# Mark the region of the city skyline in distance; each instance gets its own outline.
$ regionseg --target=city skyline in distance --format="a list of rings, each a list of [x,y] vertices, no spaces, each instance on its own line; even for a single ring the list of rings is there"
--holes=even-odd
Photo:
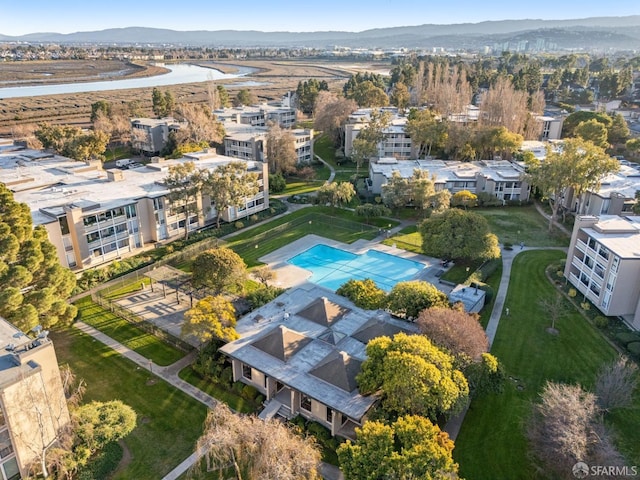
[[[556,20],[627,16],[640,14],[637,1],[623,0],[612,3],[589,1],[554,2],[542,0],[534,4],[519,4],[503,0],[481,5],[469,0],[451,0],[445,4],[427,5],[419,0],[380,0],[345,2],[326,0],[321,3],[303,4],[298,1],[284,0],[274,3],[255,0],[246,0],[240,4],[228,3],[221,4],[199,0],[189,0],[181,3],[115,0],[98,4],[66,0],[51,2],[47,0],[37,0],[29,2],[12,2],[4,7],[0,20],[0,35],[17,36],[40,32],[73,33],[135,26],[183,31],[218,31],[223,30],[277,32],[317,32],[328,31],[359,32],[372,29],[431,24],[448,25],[493,21],[535,19]]]

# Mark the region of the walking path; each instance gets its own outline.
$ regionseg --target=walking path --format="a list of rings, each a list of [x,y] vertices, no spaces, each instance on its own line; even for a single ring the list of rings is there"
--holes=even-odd
[[[336,173],[336,171],[333,166],[317,155],[315,155],[315,158],[329,168],[330,172],[330,175],[326,183],[330,183],[334,180]]]
[[[152,360],[147,358],[132,350],[84,322],[77,322],[73,325],[84,333],[94,338],[135,363],[140,367],[161,378],[173,386],[210,408],[214,407],[219,401],[178,377],[178,373],[193,362],[197,356],[198,351],[194,350],[176,362],[168,366],[159,366],[154,364]],[[176,480],[202,457],[201,453],[194,452],[164,477],[162,480]],[[342,480],[343,476],[338,468],[323,462],[320,466],[320,470],[325,480]]]

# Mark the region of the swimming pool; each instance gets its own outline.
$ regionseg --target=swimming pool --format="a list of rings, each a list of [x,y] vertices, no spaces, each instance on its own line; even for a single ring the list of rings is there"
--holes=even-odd
[[[418,272],[425,268],[424,264],[374,250],[369,250],[363,254],[356,254],[337,248],[322,244],[318,244],[289,259],[288,263],[313,272],[310,281],[334,291],[350,279],[361,280],[368,278],[372,279],[378,287],[386,291],[391,290],[396,283],[412,279]]]

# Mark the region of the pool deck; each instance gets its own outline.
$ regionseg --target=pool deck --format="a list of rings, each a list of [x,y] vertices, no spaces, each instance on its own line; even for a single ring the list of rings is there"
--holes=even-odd
[[[286,261],[318,244],[322,244],[341,249],[356,254],[361,254],[369,250],[375,250],[396,256],[405,259],[425,264],[425,268],[412,279],[426,281],[435,285],[442,291],[447,294],[454,288],[449,285],[439,283],[439,274],[443,273],[439,259],[418,254],[380,243],[379,240],[358,240],[351,244],[347,244],[313,234],[312,233],[258,259],[268,265],[276,274],[276,280],[271,284],[284,288],[289,288],[300,284],[308,280],[312,273],[305,269],[290,264]]]

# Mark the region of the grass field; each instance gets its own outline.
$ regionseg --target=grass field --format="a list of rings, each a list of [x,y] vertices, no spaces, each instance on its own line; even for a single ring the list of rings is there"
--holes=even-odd
[[[152,334],[147,333],[95,303],[87,296],[75,303],[79,310],[81,321],[90,325],[119,342],[147,358],[152,359],[157,365],[164,366],[169,365],[183,357],[184,353],[164,343]]]
[[[202,425],[206,415],[206,407],[197,401],[147,372],[114,351],[74,328],[52,332],[51,337],[54,343],[60,364],[69,364],[78,377],[84,379],[88,385],[83,401],[105,401],[119,399],[133,408],[137,414],[137,427],[124,441],[131,454],[131,460],[112,480],[158,480],[164,476],[192,453],[196,440],[202,431]]]
[[[509,377],[504,393],[475,399],[467,414],[456,442],[454,456],[461,466],[461,476],[472,479],[534,479],[535,473],[530,466],[523,429],[527,417],[542,387],[547,380],[566,383],[579,383],[589,389],[601,364],[614,360],[616,353],[597,330],[576,311],[559,320],[556,325],[560,333],[556,337],[545,330],[550,324],[545,313],[538,304],[538,300],[554,294],[554,286],[549,282],[544,273],[546,266],[562,258],[564,254],[558,251],[534,251],[521,254],[515,259],[505,305],[510,308],[511,315],[502,319],[491,351],[503,362]],[[630,411],[616,413],[610,417],[617,431],[624,434],[620,445],[634,465],[640,463],[640,407]]]
[[[308,234],[315,234],[342,242],[349,243],[361,238],[370,239],[375,238],[378,234],[378,226],[367,225],[362,222],[362,218],[358,217],[351,211],[328,207],[319,207],[304,208],[291,214],[272,221],[228,239],[227,246],[237,252],[245,261],[250,268],[259,264],[258,258],[286,245]],[[385,226],[391,222],[387,219],[373,219],[378,223],[382,222]]]
[[[569,246],[569,238],[556,230],[550,235],[548,231],[548,221],[537,212],[535,206],[530,205],[519,207],[515,206],[491,208],[481,208],[472,210],[487,218],[491,231],[497,235],[500,243],[510,243],[514,245],[524,242],[526,246]]]

